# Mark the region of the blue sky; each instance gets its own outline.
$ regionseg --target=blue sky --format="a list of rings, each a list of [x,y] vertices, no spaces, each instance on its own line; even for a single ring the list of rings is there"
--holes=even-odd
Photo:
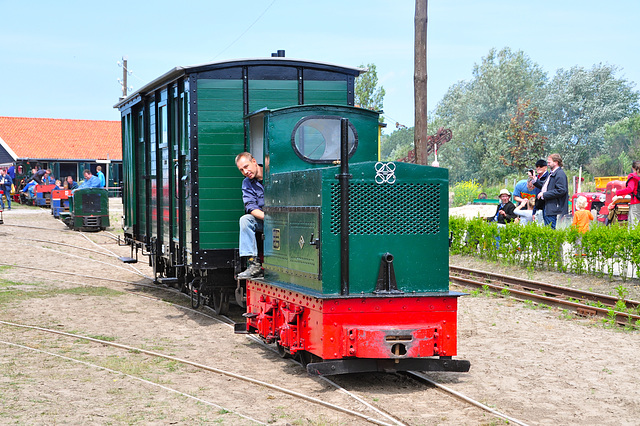
[[[349,1],[255,0],[228,2],[192,0],[188,2],[158,0],[153,2],[39,1],[0,0],[0,116],[36,117],[105,120],[119,120],[119,112],[113,108],[122,92],[117,79],[122,77],[122,69],[116,64],[126,54],[131,72],[127,80],[134,90],[175,67],[238,58],[267,57],[278,49],[285,49],[287,57],[327,62],[350,66],[375,62],[380,82],[386,91],[384,109],[390,132],[396,122],[413,126],[413,40],[415,1],[353,0]],[[567,0],[525,2],[514,1],[430,0],[428,11],[428,110],[432,111],[449,87],[459,81],[471,79],[473,66],[494,47],[523,51],[552,78],[557,69],[578,66],[588,68],[601,62],[621,67],[618,76],[636,83],[640,82],[639,28],[640,4],[637,0],[622,0],[607,2]]]

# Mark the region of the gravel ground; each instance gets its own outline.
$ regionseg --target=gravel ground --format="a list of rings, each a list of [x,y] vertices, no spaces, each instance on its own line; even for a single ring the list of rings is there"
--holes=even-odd
[[[279,392],[178,363],[76,339],[0,324],[0,424],[253,424],[246,416],[267,424],[304,425],[365,424],[365,421],[284,395]],[[458,320],[458,358],[471,361],[470,373],[429,374],[438,382],[526,424],[557,425],[638,425],[640,392],[640,333],[605,327],[594,320],[575,318],[559,310],[538,308],[517,301],[480,295],[460,297]],[[3,266],[0,270],[0,321],[35,325],[156,351],[247,376],[290,389],[377,417],[381,417],[320,379],[309,377],[303,369],[242,335],[234,335],[228,326],[161,300],[188,305],[185,299],[162,290],[114,282]],[[88,250],[128,255],[128,247],[119,247],[102,233],[86,234],[68,231],[44,210],[19,206],[4,215],[6,226],[0,224],[0,244],[4,248],[1,263],[31,266],[146,284],[150,269],[144,262],[135,265],[139,273],[109,256]],[[334,377],[334,381],[368,402],[396,416],[408,425],[498,425],[506,422],[434,389],[395,374],[369,374]],[[516,267],[489,263],[470,258],[452,257],[451,264],[503,272],[551,282],[610,292],[623,283],[599,279],[544,272],[530,274]],[[112,207],[113,232],[117,233],[118,205]],[[75,248],[33,241],[37,239],[82,246]],[[200,398],[200,402],[166,389],[173,389]],[[628,281],[623,284],[636,292],[638,283]],[[41,226],[48,230],[25,228],[11,225]],[[59,356],[87,362],[82,364]]]

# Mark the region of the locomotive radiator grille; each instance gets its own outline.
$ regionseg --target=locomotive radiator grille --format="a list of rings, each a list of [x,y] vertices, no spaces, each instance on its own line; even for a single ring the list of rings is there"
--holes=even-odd
[[[440,233],[440,216],[441,212],[440,199],[441,193],[440,184],[430,183],[409,183],[389,185],[380,185],[376,183],[350,183],[350,235],[417,235],[429,234],[434,235]],[[335,235],[340,234],[340,188],[339,183],[331,183],[331,232]]]
[[[83,226],[90,227],[96,227],[100,226],[100,217],[84,217],[83,220]]]

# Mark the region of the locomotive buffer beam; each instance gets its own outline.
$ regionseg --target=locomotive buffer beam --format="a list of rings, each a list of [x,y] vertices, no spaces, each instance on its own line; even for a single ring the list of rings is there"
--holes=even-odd
[[[470,368],[470,362],[467,360],[455,360],[448,357],[442,357],[438,358],[417,358],[395,359],[363,359],[361,358],[355,359],[330,360],[314,363],[307,364],[307,370],[309,374],[322,376],[352,373],[377,372],[418,371],[468,372]]]

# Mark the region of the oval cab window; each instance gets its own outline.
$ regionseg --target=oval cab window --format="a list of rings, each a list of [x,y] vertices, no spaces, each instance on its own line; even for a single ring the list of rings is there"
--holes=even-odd
[[[341,117],[335,116],[310,116],[302,119],[297,123],[293,131],[292,138],[292,145],[297,155],[302,159],[308,162],[315,163],[331,163],[340,159],[340,129]],[[351,157],[355,151],[357,146],[357,134],[354,126],[349,122],[348,138],[349,150],[349,157]]]

